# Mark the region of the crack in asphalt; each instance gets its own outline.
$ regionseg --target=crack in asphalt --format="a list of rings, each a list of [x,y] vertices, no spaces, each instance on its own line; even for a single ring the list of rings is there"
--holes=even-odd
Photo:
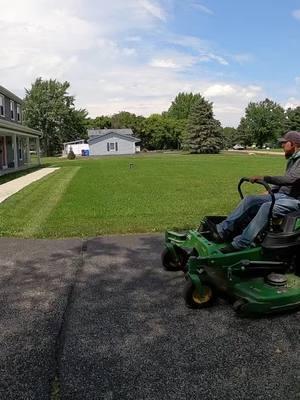
[[[74,290],[76,286],[78,279],[84,265],[84,255],[87,249],[87,241],[83,239],[82,243],[79,258],[74,264],[76,265],[75,271],[74,278],[69,288],[67,293],[66,304],[62,315],[60,327],[56,338],[55,345],[55,365],[56,363],[55,373],[50,386],[50,400],[61,400],[60,367],[61,359],[64,347],[65,341],[65,334],[68,323],[71,308],[74,298]]]

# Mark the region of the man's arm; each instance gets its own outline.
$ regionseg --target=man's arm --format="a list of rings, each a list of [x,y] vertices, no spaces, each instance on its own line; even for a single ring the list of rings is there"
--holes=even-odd
[[[290,186],[294,184],[300,180],[300,159],[297,159],[294,164],[287,172],[284,176],[254,176],[249,178],[251,183],[253,183],[257,181],[258,180],[263,180],[267,183],[278,186]]]

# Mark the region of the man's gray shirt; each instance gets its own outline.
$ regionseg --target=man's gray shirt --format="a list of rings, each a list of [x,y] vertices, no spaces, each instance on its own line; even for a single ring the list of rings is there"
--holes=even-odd
[[[289,160],[287,166],[286,172],[284,176],[265,176],[264,178],[265,182],[274,185],[276,190],[277,188],[279,193],[282,193],[300,200],[300,151],[296,152]]]

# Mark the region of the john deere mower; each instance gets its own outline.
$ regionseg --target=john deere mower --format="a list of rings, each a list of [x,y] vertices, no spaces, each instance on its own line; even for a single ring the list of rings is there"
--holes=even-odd
[[[214,242],[211,226],[220,222],[226,218],[225,216],[209,216],[205,217],[199,228],[182,233],[167,231],[165,237],[165,248],[162,254],[162,264],[169,271],[184,270],[186,281],[184,292],[185,303],[189,307],[198,309],[210,305],[218,294],[225,294],[231,301],[236,312],[241,315],[268,314],[296,309],[300,306],[300,210],[288,214],[280,219],[273,219],[272,214],[275,201],[274,195],[269,185],[263,181],[258,181],[257,183],[264,186],[272,198],[267,228],[261,233],[252,247],[231,253],[224,254],[219,250],[226,245]],[[249,182],[249,178],[242,178],[238,185],[238,190],[242,199],[241,185],[245,182]]]

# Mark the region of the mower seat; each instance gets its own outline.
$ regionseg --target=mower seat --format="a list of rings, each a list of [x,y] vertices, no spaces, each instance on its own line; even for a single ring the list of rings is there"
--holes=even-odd
[[[262,243],[262,247],[267,250],[279,250],[285,249],[288,251],[297,247],[300,251],[300,211],[294,211],[284,216],[282,219],[279,230],[268,231],[266,234]]]

